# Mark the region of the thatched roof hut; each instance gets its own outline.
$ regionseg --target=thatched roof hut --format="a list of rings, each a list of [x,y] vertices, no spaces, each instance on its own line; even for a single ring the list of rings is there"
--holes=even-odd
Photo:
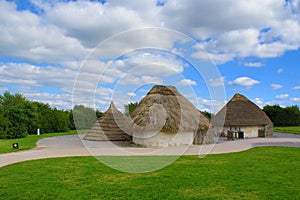
[[[128,117],[127,117],[121,112],[116,108],[113,102],[111,102],[110,106],[100,119],[98,119],[89,131],[85,136],[84,139],[88,140],[109,141],[130,141],[131,139],[129,128],[130,128],[130,121]]]
[[[133,133],[133,141],[139,144],[147,146],[163,146],[184,144],[188,141],[179,141],[182,140],[191,140],[183,137],[183,135],[191,135],[192,142],[197,132],[201,132],[201,130],[204,134],[209,127],[209,120],[195,108],[193,104],[180,94],[174,86],[167,86],[155,85],[140,102],[131,115],[134,124],[132,129]],[[182,138],[178,137],[174,139],[175,135],[182,135]],[[173,144],[174,141],[177,144]]]
[[[253,133],[248,137],[255,137],[259,136],[258,132],[264,131],[264,136],[269,137],[267,136],[272,136],[273,132],[273,123],[265,113],[265,112],[261,110],[258,106],[244,96],[240,94],[235,94],[231,100],[217,113],[213,120],[213,126],[222,126],[226,129],[242,129],[246,131],[246,127],[250,130],[252,127],[252,133],[257,126],[257,134]]]

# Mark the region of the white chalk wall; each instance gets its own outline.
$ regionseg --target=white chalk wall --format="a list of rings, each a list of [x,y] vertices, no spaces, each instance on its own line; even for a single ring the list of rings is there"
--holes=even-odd
[[[133,142],[140,145],[148,147],[163,147],[172,146],[191,145],[193,142],[194,138],[194,134],[193,132],[189,132],[169,133],[160,132],[156,133],[151,132],[145,133],[133,133]]]
[[[264,126],[250,126],[248,127],[237,127],[237,129],[238,131],[238,128],[240,128],[240,130],[244,132],[244,137],[247,138],[251,138],[258,137],[258,130],[264,128]],[[224,130],[225,135],[227,135],[227,130],[230,130],[230,127],[224,127],[223,132]],[[235,131],[235,128],[231,127],[233,131],[234,129]]]
[[[241,131],[243,131],[245,135],[245,138],[249,138],[258,137],[258,131],[261,127],[262,128],[264,127],[254,126],[252,127],[241,127]]]

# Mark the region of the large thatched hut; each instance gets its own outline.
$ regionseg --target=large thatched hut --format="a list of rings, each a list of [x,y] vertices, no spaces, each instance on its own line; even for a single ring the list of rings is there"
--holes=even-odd
[[[196,144],[201,144],[206,133],[209,127],[209,120],[196,109],[191,102],[190,102],[179,93],[175,87],[171,86],[165,86],[155,85],[140,102],[131,115],[132,119],[134,123],[132,127],[133,141],[134,143],[149,147],[150,146],[174,146]]]
[[[241,138],[264,137],[269,137],[273,136],[273,123],[265,113],[259,107],[244,96],[240,94],[235,94],[231,100],[217,113],[212,122],[214,126],[218,127],[222,126],[220,129],[223,135],[227,136],[228,134],[233,135],[230,137]]]
[[[131,139],[131,135],[129,130],[130,126],[130,122],[129,118],[124,115],[116,108],[113,102],[112,101],[108,109],[103,115],[100,119],[97,120],[89,131],[85,136],[84,139],[88,140],[107,141],[130,141]]]

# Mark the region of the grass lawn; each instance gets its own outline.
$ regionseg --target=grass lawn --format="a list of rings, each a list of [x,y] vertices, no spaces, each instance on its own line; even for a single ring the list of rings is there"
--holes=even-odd
[[[274,132],[290,133],[295,134],[300,134],[300,126],[291,126],[289,127],[274,127]]]
[[[55,133],[41,134],[40,136],[34,135],[28,135],[24,138],[16,139],[0,139],[0,153],[4,153],[18,151],[18,150],[13,149],[12,146],[13,143],[19,143],[19,150],[27,150],[36,147],[36,142],[40,139],[57,136],[66,135],[77,134],[77,130],[73,130],[68,132]],[[82,130],[84,131],[79,131],[79,133],[83,133],[86,131]]]
[[[156,172],[132,174],[117,171],[102,164],[93,157],[52,158],[18,163],[0,168],[0,198],[9,199],[121,199],[252,199],[300,199],[300,148],[276,147],[259,147],[244,152],[215,155],[209,155],[202,159],[195,156],[183,156],[171,165]]]

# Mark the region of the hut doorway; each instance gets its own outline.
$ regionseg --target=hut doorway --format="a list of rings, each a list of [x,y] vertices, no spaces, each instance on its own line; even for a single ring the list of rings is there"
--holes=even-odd
[[[258,137],[265,137],[265,129],[263,128],[261,129],[259,129],[258,132]]]
[[[238,139],[244,139],[245,137],[244,136],[244,132],[242,131],[238,131]]]

